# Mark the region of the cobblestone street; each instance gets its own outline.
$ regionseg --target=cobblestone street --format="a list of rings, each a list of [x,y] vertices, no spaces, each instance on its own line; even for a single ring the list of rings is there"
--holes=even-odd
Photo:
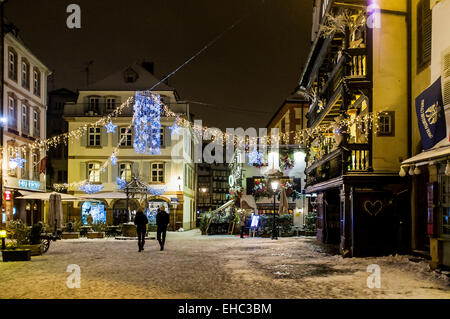
[[[343,258],[325,251],[323,247],[316,244],[313,237],[282,238],[276,241],[264,238],[249,238],[243,239],[233,236],[201,236],[197,230],[182,233],[169,233],[165,251],[159,251],[156,240],[147,240],[145,251],[138,253],[136,241],[121,241],[112,239],[96,240],[81,239],[52,242],[50,249],[44,256],[32,257],[32,262],[20,262],[0,263],[0,298],[450,298],[450,292],[447,276],[429,271],[427,262],[412,256],[393,256],[374,258]],[[68,264],[78,264],[81,269],[81,288],[69,289],[65,282],[69,275],[66,271]],[[367,284],[367,267],[370,263],[381,266],[381,288],[368,289]]]

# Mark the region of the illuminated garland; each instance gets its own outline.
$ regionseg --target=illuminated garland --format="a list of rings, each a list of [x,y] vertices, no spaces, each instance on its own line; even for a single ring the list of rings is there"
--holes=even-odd
[[[166,192],[167,188],[167,186],[164,187],[159,189],[153,188],[149,186],[147,189],[150,194],[154,196],[160,196]]]
[[[160,136],[161,124],[160,120],[161,114],[161,103],[159,95],[155,95],[148,91],[144,92],[136,92],[134,108],[134,128],[135,132],[134,137],[134,143],[133,145],[136,153],[141,154],[146,154],[157,155],[161,154],[161,143]]]
[[[88,183],[83,185],[82,185],[78,187],[78,189],[88,194],[94,194],[100,192],[104,187],[103,185],[93,184]]]
[[[10,158],[9,161],[9,165],[10,169],[15,169],[18,167],[23,169],[24,168],[24,164],[26,161],[25,159],[21,158],[18,152],[16,152],[15,157],[16,158]]]
[[[116,183],[118,190],[122,190],[126,188],[126,184],[127,184],[126,180],[119,177],[116,178]]]

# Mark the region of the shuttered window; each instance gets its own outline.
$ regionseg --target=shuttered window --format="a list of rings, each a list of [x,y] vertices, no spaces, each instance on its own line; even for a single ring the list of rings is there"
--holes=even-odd
[[[426,67],[430,64],[431,60],[432,36],[432,12],[430,8],[430,0],[421,0],[418,5],[417,12],[417,59],[418,71]]]

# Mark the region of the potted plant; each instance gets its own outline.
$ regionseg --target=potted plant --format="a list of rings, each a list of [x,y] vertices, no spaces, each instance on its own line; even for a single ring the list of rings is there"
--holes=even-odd
[[[24,248],[20,248],[21,245],[25,245],[29,243],[30,231],[20,220],[13,221],[8,225],[7,232],[11,240],[6,247],[6,249],[2,250],[2,257],[4,262],[15,261],[29,261],[31,258],[31,249]]]
[[[203,213],[200,219],[199,227],[201,231],[202,235],[206,235],[206,233],[210,217],[210,212],[206,213]]]
[[[80,237],[81,222],[80,221],[76,221],[72,222],[70,221],[66,224],[65,228],[65,232],[62,233],[62,239],[79,239]]]
[[[316,215],[312,212],[308,212],[307,216],[305,218],[305,223],[304,227],[305,235],[308,236],[315,236],[316,234]]]
[[[87,237],[88,239],[103,238],[105,237],[105,232],[107,227],[105,222],[97,222],[92,225],[92,231],[87,233]]]
[[[28,235],[28,236],[27,240],[19,240],[18,244],[18,248],[21,249],[30,249],[31,251],[31,256],[37,256],[42,255],[41,244],[41,233],[43,228],[43,224],[41,223],[37,223],[32,226],[30,231],[28,228],[25,234]]]

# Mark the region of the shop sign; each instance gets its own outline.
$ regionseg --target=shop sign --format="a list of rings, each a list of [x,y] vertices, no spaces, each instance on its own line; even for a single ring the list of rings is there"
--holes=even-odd
[[[19,180],[18,184],[19,186],[19,187],[32,190],[40,190],[40,182],[28,180]]]
[[[12,199],[11,192],[12,191],[4,191],[4,198],[6,201],[10,201]]]

